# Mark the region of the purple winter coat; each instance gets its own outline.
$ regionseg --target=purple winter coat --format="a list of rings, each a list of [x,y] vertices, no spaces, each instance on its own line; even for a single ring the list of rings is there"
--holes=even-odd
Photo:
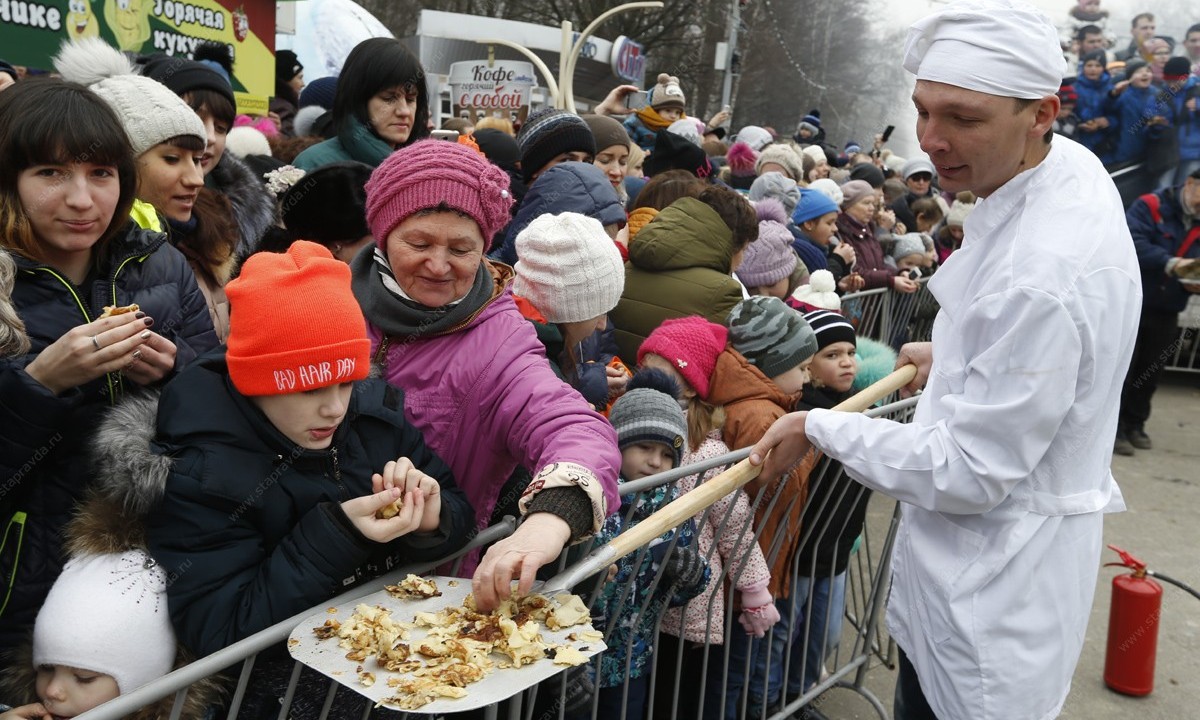
[[[534,473],[552,462],[574,462],[591,470],[602,486],[609,514],[621,507],[616,489],[621,460],[614,429],[602,416],[591,410],[580,394],[554,375],[532,325],[520,313],[507,287],[485,306],[466,328],[452,333],[389,346],[386,361],[386,380],[405,392],[405,415],[422,433],[426,442],[451,468],[457,483],[475,510],[479,530],[488,524],[502,486],[519,464]],[[382,340],[382,332],[373,324],[369,324],[373,354]],[[473,572],[478,556],[473,552],[464,565],[464,572]]]

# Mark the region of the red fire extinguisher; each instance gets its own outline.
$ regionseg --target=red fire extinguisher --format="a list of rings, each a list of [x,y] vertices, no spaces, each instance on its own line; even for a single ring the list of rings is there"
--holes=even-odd
[[[1108,545],[1121,556],[1121,562],[1106,563],[1105,566],[1122,566],[1132,569],[1133,573],[1114,576],[1112,584],[1112,597],[1104,678],[1105,684],[1110,688],[1126,695],[1141,696],[1149,694],[1153,688],[1158,630],[1163,590],[1160,584],[1147,576],[1148,572],[1144,563],[1125,551],[1113,545]]]

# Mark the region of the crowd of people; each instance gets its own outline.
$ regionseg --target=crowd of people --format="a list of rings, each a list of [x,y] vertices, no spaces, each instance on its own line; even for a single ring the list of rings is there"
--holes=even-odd
[[[602,542],[712,477],[693,475],[644,495],[619,496],[617,485],[758,444],[791,412],[828,409],[890,370],[907,335],[902,327],[877,343],[842,298],[874,288],[904,303],[962,249],[978,201],[998,188],[955,181],[952,163],[894,154],[883,138],[829,145],[818,108],[805,112],[790,138],[755,124],[728,131],[728,108],[704,123],[687,114],[687,96],[677,77],[658,75],[641,110],[625,108],[633,86],[618,86],[586,116],[545,107],[516,128],[503,117],[447,120],[436,140],[423,68],[399,40],[372,38],[353,48],[338,76],[306,84],[296,56],[281,50],[271,118],[238,116],[226,56],[129,58],[96,38],[64,45],[54,61],[56,76],[0,84],[0,478],[1,652],[14,671],[0,680],[1,719],[71,717],[402,565],[446,557],[506,514],[523,518],[513,535],[469,555],[464,567],[480,610],[530,588],[538,572],[570,546]],[[818,682],[823,659],[839,636],[849,556],[871,492],[826,467],[815,450],[781,472],[763,476],[654,542],[656,551],[618,565],[594,608],[615,649],[578,681],[599,687],[598,707],[639,719],[648,708],[649,664],[657,653],[679,654],[690,678],[707,671],[706,696],[670,692],[670,673],[659,673],[655,714],[729,718],[800,696]],[[1135,45],[1122,61],[1094,42],[1093,21],[1075,30],[1079,78],[1061,86],[1055,129],[1112,163],[1145,161],[1173,136],[1178,159],[1160,171],[1164,187],[1128,211],[1145,301],[1114,450],[1151,447],[1144,427],[1158,374],[1195,276],[1200,202],[1199,25],[1188,29],[1186,56],[1168,57],[1135,18]],[[242,713],[276,713],[291,667],[278,657],[259,662]],[[203,717],[226,701],[217,679],[191,692],[183,717]],[[819,524],[840,529],[835,538],[800,531]],[[1097,15],[1094,0],[1071,12],[1084,20]],[[569,709],[591,712],[590,694]],[[788,678],[777,658],[792,652]]]

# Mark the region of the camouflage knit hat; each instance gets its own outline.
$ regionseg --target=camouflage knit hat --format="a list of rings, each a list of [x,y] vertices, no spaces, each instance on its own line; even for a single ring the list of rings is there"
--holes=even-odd
[[[742,301],[732,309],[728,317],[729,339],[732,347],[769,378],[775,378],[796,367],[816,353],[818,348],[815,335],[801,314],[777,298],[766,296],[755,296]]]

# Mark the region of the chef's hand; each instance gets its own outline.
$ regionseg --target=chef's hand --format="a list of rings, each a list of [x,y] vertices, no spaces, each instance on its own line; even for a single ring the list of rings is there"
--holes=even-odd
[[[932,342],[915,342],[903,345],[899,352],[895,367],[897,369],[909,364],[916,365],[917,372],[912,382],[900,390],[902,397],[909,397],[924,387],[927,382],[932,363]]]
[[[781,476],[804,457],[812,446],[805,433],[807,412],[793,412],[782,417],[775,421],[763,436],[752,448],[749,458],[752,465],[763,465],[759,478],[769,481]]]
[[[551,513],[537,512],[527,516],[513,534],[491,546],[483,558],[472,580],[472,589],[476,608],[484,614],[491,611],[512,594],[511,580],[518,579],[517,596],[524,596],[531,590],[538,569],[556,559],[570,540],[570,528],[566,521]]]

